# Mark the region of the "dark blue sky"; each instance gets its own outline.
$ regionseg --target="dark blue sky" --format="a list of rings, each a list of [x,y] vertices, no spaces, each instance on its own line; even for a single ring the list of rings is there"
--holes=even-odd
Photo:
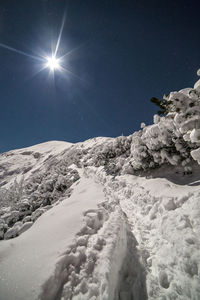
[[[30,54],[37,55],[44,53],[51,54],[51,45],[56,43],[63,16],[66,11],[66,20],[59,49],[58,56],[75,49],[67,58],[63,65],[77,76],[63,73],[56,71],[54,81],[47,69],[35,75],[40,66],[40,62],[0,47],[0,85],[1,89],[0,106],[0,152],[31,145],[50,140],[63,140],[73,142],[80,141],[97,136],[111,136],[128,135],[139,129],[141,122],[151,124],[153,115],[157,110],[149,100],[152,96],[161,97],[165,93],[193,85],[197,79],[196,72],[200,65],[199,13],[200,5],[197,1],[171,1],[87,0],[0,0],[0,42]]]

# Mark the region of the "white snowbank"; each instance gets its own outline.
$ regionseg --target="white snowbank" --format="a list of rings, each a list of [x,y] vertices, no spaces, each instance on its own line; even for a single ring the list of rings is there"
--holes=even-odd
[[[6,241],[1,241],[0,254],[0,259],[1,263],[0,270],[0,300],[11,299],[19,300],[28,299],[36,299],[40,292],[41,286],[50,275],[54,272],[55,264],[59,257],[73,241],[76,233],[81,229],[84,224],[82,215],[85,210],[93,208],[97,208],[97,204],[104,199],[102,187],[95,183],[90,179],[82,178],[80,183],[74,187],[74,192],[71,198],[65,200],[61,203],[43,214],[34,224],[30,229],[18,237],[14,239]]]
[[[26,179],[35,171],[42,167],[45,161],[52,156],[55,156],[59,154],[63,151],[71,147],[73,144],[67,142],[57,141],[52,141],[43,143],[25,148],[14,150],[4,153],[0,155],[0,164],[1,168],[0,169],[1,183],[5,183],[2,187],[8,187],[15,181],[19,182],[22,178]]]

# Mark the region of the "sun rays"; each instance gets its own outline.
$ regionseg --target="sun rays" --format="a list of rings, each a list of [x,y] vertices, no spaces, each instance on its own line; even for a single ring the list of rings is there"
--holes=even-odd
[[[59,70],[61,67],[59,62],[59,58],[58,60],[55,56],[50,56],[52,57],[47,57],[47,61],[46,66],[47,67],[53,72],[56,70]]]
[[[59,57],[58,55],[62,37],[63,31],[65,24],[66,19],[66,15],[64,13],[57,40],[55,44],[55,49],[53,49],[50,53],[46,54],[38,55],[34,55],[7,45],[3,43],[0,43],[0,47],[19,54],[30,58],[40,63],[38,64],[39,68],[35,75],[44,71],[45,70],[49,70],[49,74],[52,74],[53,80],[54,78],[54,72],[58,72],[62,73],[65,77],[67,74],[77,78],[77,79],[81,79],[81,78],[73,73],[69,70],[64,65],[66,61],[66,57],[68,57],[75,51],[80,47],[78,47],[73,49],[67,52],[61,56]],[[49,42],[52,43],[52,41]]]

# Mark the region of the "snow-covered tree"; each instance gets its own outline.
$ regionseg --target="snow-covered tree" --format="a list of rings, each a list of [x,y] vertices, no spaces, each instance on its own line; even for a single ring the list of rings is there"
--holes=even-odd
[[[200,79],[194,86],[194,88],[188,88],[181,90],[178,92],[172,92],[168,95],[164,95],[163,99],[152,98],[151,101],[159,106],[161,110],[154,117],[154,124],[149,126],[142,126],[142,130],[140,132],[133,134],[132,138],[130,162],[134,170],[144,170],[161,165],[166,163],[172,165],[182,165],[188,172],[191,161],[196,160],[200,163]]]

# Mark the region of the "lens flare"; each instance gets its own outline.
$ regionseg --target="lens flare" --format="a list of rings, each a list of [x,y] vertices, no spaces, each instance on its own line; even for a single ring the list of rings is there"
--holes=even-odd
[[[59,59],[58,59],[54,56],[50,57],[47,57],[46,60],[47,60],[46,67],[48,67],[52,72],[57,69],[61,69],[59,68],[61,67],[59,63]]]
[[[27,53],[23,51],[10,46],[0,42],[0,48],[3,48],[8,50],[31,58],[37,61],[41,62],[41,66],[37,72],[34,75],[38,74],[43,71],[47,69],[48,69],[51,76],[54,79],[55,72],[58,71],[63,75],[67,75],[72,76],[77,79],[84,81],[84,80],[69,70],[67,65],[67,68],[64,67],[66,62],[66,58],[71,56],[75,51],[79,50],[79,48],[83,46],[82,45],[75,48],[62,55],[62,56],[58,55],[63,31],[66,19],[66,13],[64,13],[58,37],[55,45],[55,49],[52,49],[52,50],[48,55],[43,52],[42,54],[38,53],[34,55],[30,53]]]

